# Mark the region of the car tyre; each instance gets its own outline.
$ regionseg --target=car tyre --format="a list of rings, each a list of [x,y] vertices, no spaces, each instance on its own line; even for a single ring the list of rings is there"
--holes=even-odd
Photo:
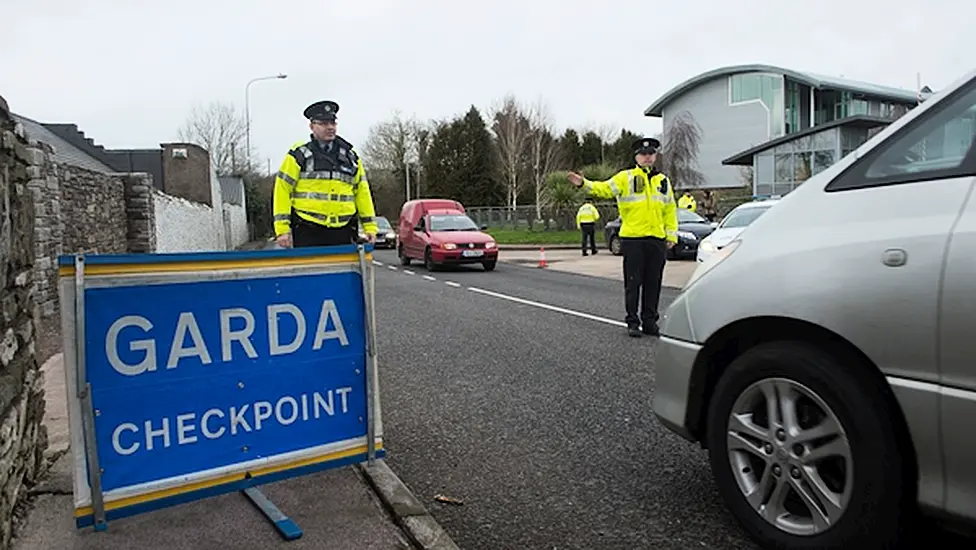
[[[621,241],[619,237],[615,235],[616,236],[611,237],[609,243],[608,247],[611,253],[616,256],[620,256],[622,253],[622,245]]]
[[[399,245],[397,248],[398,255],[401,266],[409,266],[411,262],[410,258],[406,256],[402,245]]]
[[[424,261],[424,265],[427,270],[432,272],[437,270],[438,265],[434,262],[430,248],[425,249]]]
[[[485,271],[492,271],[496,268],[497,260],[488,260],[483,262],[483,266]]]
[[[885,394],[889,391],[883,380],[862,368],[857,358],[836,356],[808,343],[785,341],[757,345],[735,360],[722,375],[710,400],[706,435],[712,472],[726,505],[750,536],[765,548],[790,549],[892,548],[907,538],[907,526],[915,512],[913,492],[905,468],[911,462],[901,455],[893,419],[897,416]],[[802,533],[800,516],[780,514],[805,509],[798,487],[819,498],[817,503],[833,502],[835,513],[827,527]],[[816,435],[812,428],[840,434],[832,439],[813,439],[795,446],[803,437]],[[757,495],[786,494],[785,506],[776,506],[771,498],[749,498],[750,488]],[[780,410],[781,424],[765,422],[769,411]],[[752,414],[747,413],[750,394],[756,397]],[[767,395],[773,395],[777,408],[769,409]],[[827,414],[822,417],[808,412],[819,408]],[[767,491],[760,490],[763,480],[771,481]],[[780,430],[777,425],[792,426],[801,430]],[[774,517],[765,520],[759,509]],[[789,488],[781,494],[775,491],[777,487]],[[769,503],[764,509],[759,507],[760,500]],[[846,471],[835,467],[846,463]],[[783,415],[783,409],[797,413]],[[733,437],[732,432],[749,436]]]

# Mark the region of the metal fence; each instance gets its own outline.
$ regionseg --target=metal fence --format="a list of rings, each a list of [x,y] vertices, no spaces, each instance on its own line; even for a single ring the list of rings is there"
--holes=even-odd
[[[467,215],[479,225],[485,225],[490,229],[501,229],[545,231],[576,230],[576,216],[579,205],[568,207],[543,207],[537,212],[536,205],[521,205],[514,207],[474,207],[466,208]],[[606,223],[619,217],[615,202],[602,201],[593,203],[600,213],[600,219],[596,224],[598,230],[602,230]],[[753,200],[752,196],[741,196],[737,197],[723,197],[716,201],[717,216],[716,221],[720,220],[724,215],[740,204]]]

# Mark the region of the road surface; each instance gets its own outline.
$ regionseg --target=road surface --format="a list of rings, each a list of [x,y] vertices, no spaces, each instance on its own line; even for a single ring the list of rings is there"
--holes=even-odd
[[[482,272],[480,266],[430,274],[421,266],[401,268],[393,252],[377,251],[376,293],[384,420],[390,464],[462,548],[653,548],[661,550],[699,548],[753,548],[718,500],[703,450],[662,429],[652,414],[654,339],[629,339],[623,326],[623,296],[621,282],[500,263],[493,273]],[[463,500],[462,506],[444,505],[431,500],[438,493]],[[668,303],[675,292],[665,290],[662,301]]]

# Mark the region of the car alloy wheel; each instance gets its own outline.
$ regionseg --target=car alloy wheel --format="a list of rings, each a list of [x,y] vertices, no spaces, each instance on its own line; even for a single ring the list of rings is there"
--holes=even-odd
[[[916,470],[912,445],[898,443],[907,436],[907,427],[882,375],[871,365],[847,349],[820,342],[777,341],[756,345],[738,357],[724,370],[708,400],[706,440],[712,472],[723,500],[746,531],[763,547],[796,550],[862,548],[892,548],[910,534],[911,520],[916,515],[914,484]]]
[[[613,255],[621,255],[621,241],[619,237],[615,236],[610,238],[610,247],[609,245],[610,250]]]
[[[823,532],[839,521],[849,504],[853,481],[852,451],[848,438],[836,415],[826,403],[806,386],[785,378],[766,378],[754,383],[741,393],[733,406],[727,425],[729,463],[739,488],[757,514],[780,530],[795,535],[807,536]]]

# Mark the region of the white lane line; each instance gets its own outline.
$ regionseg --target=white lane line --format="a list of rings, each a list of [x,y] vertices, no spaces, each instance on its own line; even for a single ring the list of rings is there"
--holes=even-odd
[[[445,281],[445,284],[456,288],[460,288],[461,286],[459,283],[451,281]]]
[[[605,318],[556,306],[541,303],[474,287],[468,287],[468,290],[478,293],[527,305],[558,312],[621,327],[627,327],[625,322]]]
[[[429,275],[423,275],[422,277],[427,280],[432,281],[436,281],[436,278],[433,277]]]
[[[410,270],[404,269],[403,272],[406,274],[413,275],[416,273]]]
[[[393,271],[397,271],[397,267],[390,265],[388,265],[387,268]]]
[[[381,266],[385,265],[383,263],[379,261],[373,260],[373,264],[377,266]]]

